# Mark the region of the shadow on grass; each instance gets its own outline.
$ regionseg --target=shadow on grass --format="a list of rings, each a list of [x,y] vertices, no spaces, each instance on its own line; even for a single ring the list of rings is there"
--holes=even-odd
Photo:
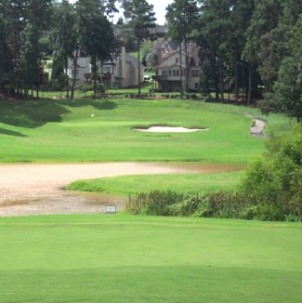
[[[65,106],[74,107],[80,107],[91,106],[95,108],[95,109],[104,110],[111,110],[116,108],[117,107],[116,103],[113,102],[108,100],[102,100],[86,99],[81,100],[83,99],[79,100],[69,100],[61,101],[60,104],[64,104]]]
[[[19,132],[14,131],[2,128],[0,128],[0,134],[12,136],[21,137],[27,137],[27,136]]]
[[[71,113],[70,108],[91,106],[99,110],[111,110],[116,107],[116,103],[106,100],[66,100],[62,101],[46,100],[2,100],[0,102],[0,112],[1,110],[0,122],[10,125],[19,126],[17,127],[35,128],[40,127],[50,122],[63,122],[63,115]]]

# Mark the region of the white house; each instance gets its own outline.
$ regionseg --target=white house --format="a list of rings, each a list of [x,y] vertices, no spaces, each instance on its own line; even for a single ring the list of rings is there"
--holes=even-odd
[[[138,69],[138,60],[127,53],[124,47],[122,47],[120,55],[115,59],[111,61],[105,61],[101,67],[101,62],[98,62],[99,72],[100,78],[101,78],[110,83],[113,88],[118,86],[122,88],[134,87],[138,85],[139,70]],[[76,80],[78,85],[89,82],[91,78],[92,71],[89,57],[79,57],[77,64],[77,68],[75,68],[72,58],[68,60],[68,69],[67,74],[70,79],[73,79],[75,72],[76,74]],[[142,83],[144,80],[144,66],[140,63],[140,82]]]
[[[157,49],[157,59],[158,64],[157,67],[157,74],[156,79],[158,83],[158,88],[164,90],[168,91],[179,90],[184,83],[187,73],[188,72],[188,88],[191,90],[198,90],[201,71],[199,65],[198,48],[196,44],[190,43],[188,45],[188,71],[186,69],[186,55],[184,49],[184,45],[178,46],[172,41],[163,41],[161,45]]]

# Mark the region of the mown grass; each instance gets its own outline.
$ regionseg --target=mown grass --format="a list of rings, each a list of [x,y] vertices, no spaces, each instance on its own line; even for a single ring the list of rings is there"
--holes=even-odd
[[[172,302],[246,303],[263,302],[268,303],[283,302],[300,303],[302,294],[301,224],[207,219],[146,217],[119,214],[95,216],[61,216],[17,218],[2,218],[0,222],[0,281],[1,302],[122,302]]]
[[[222,190],[231,190],[235,188],[244,172],[239,172],[202,173],[198,174],[154,175],[126,176],[110,178],[104,178],[89,180],[81,180],[74,182],[67,186],[67,189],[80,191],[95,192],[126,197],[129,195],[144,192],[150,192],[156,190],[164,191],[171,190],[178,193],[205,193]]]
[[[38,101],[1,101],[0,134],[1,145],[0,162],[60,162],[105,161],[189,161],[231,163],[248,163],[263,151],[264,140],[250,136],[249,131],[251,124],[251,115],[260,116],[258,110],[249,108],[180,100],[136,100],[124,99],[94,100],[63,101],[44,100]],[[155,124],[165,124],[188,127],[209,127],[209,131],[186,134],[146,133],[136,132],[132,128],[136,126],[147,126]],[[268,121],[271,126],[286,120],[278,116],[269,116]]]

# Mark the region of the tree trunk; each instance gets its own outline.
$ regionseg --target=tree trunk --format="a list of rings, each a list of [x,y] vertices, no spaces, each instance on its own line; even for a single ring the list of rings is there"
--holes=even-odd
[[[224,90],[223,71],[222,53],[222,52],[220,49],[219,60],[219,79],[220,95],[220,100],[223,104],[224,100]]]
[[[252,89],[252,65],[253,64],[249,63],[248,70],[249,77],[248,80],[248,88],[247,103],[248,107],[251,103],[251,99]]]
[[[186,100],[188,96],[188,90],[189,74],[189,65],[188,50],[188,46],[187,37],[185,37],[185,42],[184,40],[185,48],[185,96]]]
[[[97,87],[96,88],[97,81],[96,83],[97,79],[97,67],[96,56],[97,55],[93,54],[91,59],[92,69],[93,83],[94,99],[96,98],[96,93]]]
[[[78,63],[79,51],[80,53],[79,49],[76,49],[75,54],[73,58],[73,60],[74,72],[72,81],[70,97],[71,101],[74,97],[74,93],[76,84],[76,77],[78,65],[77,61]],[[69,82],[67,71],[66,72],[67,78],[67,82]],[[68,84],[69,86],[69,83]]]
[[[180,63],[179,61],[180,65],[180,83],[181,97],[183,100],[184,96],[184,90],[183,75],[182,62],[182,58],[181,43],[179,45],[179,59]]]
[[[69,99],[69,86],[68,71],[68,59],[66,56],[64,59],[65,63],[66,79],[66,98]]]
[[[141,76],[140,60],[140,41],[138,38],[138,94],[140,97],[141,93],[141,80],[140,82]]]
[[[236,54],[235,59],[235,100],[237,104],[238,100],[238,91],[239,93],[238,89],[239,85],[238,87],[238,59],[237,61],[238,57]]]

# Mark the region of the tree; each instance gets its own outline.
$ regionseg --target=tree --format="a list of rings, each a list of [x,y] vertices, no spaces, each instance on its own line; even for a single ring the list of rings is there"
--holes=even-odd
[[[244,46],[246,42],[245,34],[250,22],[253,11],[253,6],[254,0],[241,0],[237,1],[233,1],[231,8],[230,16],[231,20],[231,26],[230,39],[228,45],[228,49],[230,64],[230,71],[229,75],[231,87],[234,89],[235,96],[235,100],[238,101],[240,93],[245,93],[245,99],[247,99],[248,80],[248,62],[242,59],[242,54]]]
[[[251,165],[247,170],[246,175],[241,183],[240,189],[246,201],[253,201],[253,207],[249,211],[256,212],[262,212],[261,216],[268,220],[297,220],[301,221],[302,213],[302,124],[297,124],[287,133],[281,136],[271,135],[266,146],[266,151],[263,157]]]
[[[275,92],[275,100],[279,110],[283,112],[289,116],[295,118],[301,122],[302,120],[302,35],[301,31],[302,21],[302,16],[301,16],[293,29],[293,36],[290,42],[290,56],[286,57],[283,61],[280,68],[277,81],[274,88]]]
[[[54,19],[55,25],[52,32],[53,62],[52,81],[58,83],[58,79],[61,84],[63,79],[65,79],[65,83],[67,98],[69,98],[69,79],[67,78],[68,62],[68,58],[72,58],[74,67],[77,68],[77,55],[79,47],[79,39],[78,35],[79,33],[76,12],[74,6],[66,0],[61,1],[63,2],[57,4],[55,8]],[[74,84],[72,87],[70,98],[73,99],[74,89]]]
[[[40,79],[40,67],[39,63],[40,53],[38,42],[38,37],[35,29],[32,24],[28,23],[22,33],[21,40],[21,44],[20,55],[18,58],[18,69],[17,69],[20,80],[21,87],[23,88],[23,92],[27,97],[30,87],[32,90],[34,86],[38,87]]]
[[[197,0],[173,0],[175,1],[166,8],[167,12],[166,17],[168,24],[168,35],[175,41],[179,44],[180,66],[180,72],[181,78],[183,73],[182,66],[182,50],[181,46],[182,42],[184,43],[185,55],[185,84],[181,83],[182,89],[181,88],[182,96],[188,92],[189,66],[188,42],[192,39],[192,34],[196,27],[196,23],[198,16]]]
[[[0,89],[2,85],[4,78],[4,70],[6,53],[7,53],[5,48],[6,42],[6,38],[5,19],[5,11],[4,2],[2,1],[0,1]],[[1,96],[1,92],[0,90],[0,94]]]
[[[247,61],[249,66],[248,103],[249,105],[251,101],[252,95],[257,95],[257,88],[262,85],[261,81],[257,81],[257,73],[259,73],[259,66],[263,65],[264,61],[272,56],[267,57],[269,50],[264,48],[268,46],[266,42],[273,42],[269,36],[271,31],[277,28],[282,14],[282,0],[265,0],[263,1],[255,1],[255,5],[250,24],[246,32],[246,43],[243,52],[243,59]],[[264,68],[260,71],[264,72]],[[263,44],[261,46],[261,40]],[[270,48],[271,51],[274,48]]]
[[[228,59],[228,52],[230,44],[230,39],[232,28],[231,20],[232,6],[232,0],[202,0],[204,1],[199,1],[201,5],[201,11],[199,23],[199,29],[198,37],[201,48],[201,53],[200,58],[203,71],[202,84],[203,87],[213,87],[217,99],[224,100],[224,90],[225,70],[229,66]]]
[[[51,10],[52,0],[11,0],[2,2],[6,5],[5,28],[6,37],[5,50],[5,66],[6,72],[5,77],[9,83],[11,92],[15,92],[21,94],[23,89],[26,95],[28,92],[28,88],[35,86],[38,95],[40,82],[42,53],[41,50],[41,39],[45,32],[49,28],[51,21]],[[34,72],[29,70],[30,67],[34,68]],[[29,75],[30,74],[32,78],[23,78]],[[35,77],[32,77],[33,73],[37,73]],[[30,60],[31,62],[26,62],[26,60]]]
[[[102,61],[108,60],[112,58],[112,54],[115,52],[116,48],[115,38],[111,24],[108,20],[104,13],[104,6],[100,4],[98,0],[91,0],[90,2],[82,0],[79,0],[77,9],[80,20],[79,23],[80,40],[80,44],[83,50],[86,54],[90,56],[91,60],[92,70],[92,75],[94,91],[94,96],[96,96],[97,86],[97,81],[99,80],[97,60]],[[110,0],[109,3],[113,3]]]
[[[124,9],[124,15],[129,25],[133,30],[134,35],[136,39],[138,51],[138,94],[141,95],[141,70],[140,66],[141,62],[140,57],[140,47],[143,40],[151,36],[151,29],[155,27],[155,22],[156,20],[154,16],[155,14],[153,11],[153,5],[148,4],[146,0],[123,0],[122,5]]]

